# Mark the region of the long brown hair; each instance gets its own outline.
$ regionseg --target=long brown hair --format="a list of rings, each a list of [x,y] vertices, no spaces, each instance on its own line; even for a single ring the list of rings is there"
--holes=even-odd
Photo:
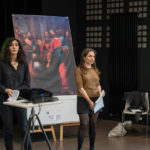
[[[11,55],[9,49],[9,48],[13,41],[17,41],[19,46],[19,50],[17,56],[17,61],[20,62],[20,63],[25,61],[26,57],[21,44],[19,40],[14,37],[9,37],[11,38],[7,38],[4,42],[2,46],[0,57],[1,60],[6,62],[10,62],[11,57],[9,56]]]
[[[87,69],[84,65],[85,61],[84,60],[84,56],[85,58],[88,54],[88,53],[92,51],[92,53],[93,51],[96,57],[96,53],[97,54],[95,50],[91,48],[86,48],[84,49],[83,50],[81,54],[81,57],[79,65],[79,67],[84,74],[86,74],[87,70]],[[92,68],[98,73],[99,76],[100,72],[97,67],[96,65],[96,61],[92,64]]]

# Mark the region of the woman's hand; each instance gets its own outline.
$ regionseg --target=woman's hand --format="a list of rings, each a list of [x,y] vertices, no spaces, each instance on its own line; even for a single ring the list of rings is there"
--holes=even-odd
[[[90,108],[93,110],[95,106],[95,103],[92,101],[91,100],[88,95],[84,89],[85,88],[82,88],[78,89],[79,91],[85,99],[89,104]]]
[[[91,109],[93,110],[95,106],[95,104],[92,100],[89,104]]]
[[[10,89],[5,89],[5,93],[7,93],[10,98],[12,95],[12,91],[14,90]]]

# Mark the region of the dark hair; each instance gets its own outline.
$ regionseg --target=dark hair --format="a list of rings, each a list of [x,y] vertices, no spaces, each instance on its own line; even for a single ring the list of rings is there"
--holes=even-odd
[[[24,62],[26,57],[21,44],[19,40],[14,37],[10,37],[6,39],[3,44],[1,50],[0,58],[1,60],[6,62],[10,62],[10,53],[9,48],[13,41],[17,41],[19,46],[19,50],[17,56],[17,61],[20,62]]]
[[[95,50],[91,48],[87,48],[83,49],[83,50],[81,54],[81,57],[79,65],[80,68],[83,73],[86,74],[87,70],[87,69],[84,65],[84,59],[83,58],[87,56],[89,52],[92,52],[90,51],[94,52],[94,53],[96,57],[96,53],[97,54]],[[95,71],[99,74],[100,74],[100,73],[96,65],[96,63],[95,61],[92,65],[92,69],[93,67]]]

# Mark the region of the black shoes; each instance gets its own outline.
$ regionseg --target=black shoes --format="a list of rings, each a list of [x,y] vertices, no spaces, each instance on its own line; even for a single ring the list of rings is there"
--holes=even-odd
[[[95,149],[97,148],[93,147],[88,150],[97,150]],[[77,150],[84,150],[82,148],[78,148]]]
[[[94,147],[90,148],[90,150],[97,150],[95,149],[97,148]]]

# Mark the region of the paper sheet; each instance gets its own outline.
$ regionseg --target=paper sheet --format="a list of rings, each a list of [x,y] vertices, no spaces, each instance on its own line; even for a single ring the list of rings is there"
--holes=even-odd
[[[101,94],[97,100],[96,100],[95,104],[94,113],[95,113],[104,107],[103,96],[104,98],[105,92],[106,91],[102,90]]]
[[[98,104],[97,102],[94,108],[94,113],[95,113],[104,107],[104,105],[103,98],[98,97],[100,98],[99,99]]]
[[[6,100],[8,101],[16,101],[19,95],[19,91],[17,90],[13,90],[12,94],[13,95]]]

